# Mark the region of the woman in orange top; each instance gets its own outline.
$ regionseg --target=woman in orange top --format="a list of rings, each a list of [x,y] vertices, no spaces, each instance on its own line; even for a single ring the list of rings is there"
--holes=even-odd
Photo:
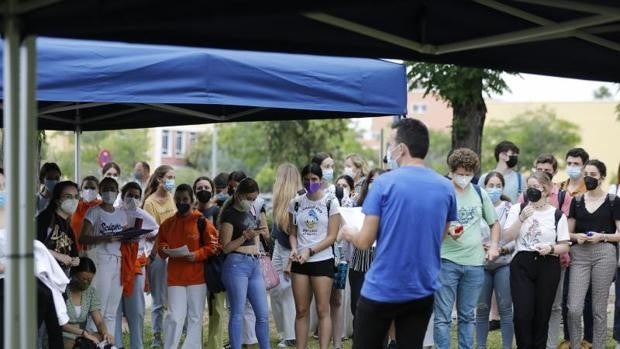
[[[218,250],[218,234],[212,223],[204,218],[205,226],[203,233],[198,231],[198,219],[202,216],[201,213],[191,208],[194,201],[194,196],[191,186],[183,184],[177,187],[174,197],[177,209],[177,214],[162,223],[159,230],[157,248],[162,258],[169,257],[168,268],[168,311],[164,323],[165,339],[164,348],[178,348],[184,324],[187,320],[186,337],[182,348],[202,348],[201,335],[206,294],[207,290],[204,275],[203,262]],[[179,248],[185,246],[191,253],[181,256],[172,254],[171,249]]]
[[[76,210],[71,217],[71,227],[75,235],[75,241],[79,241],[79,237],[87,211],[92,207],[100,205],[102,201],[98,198],[99,186],[99,182],[97,178],[93,176],[87,176],[83,178],[80,189],[81,191],[81,199],[80,199]],[[79,243],[77,243],[78,252],[82,253],[84,251],[89,247]]]

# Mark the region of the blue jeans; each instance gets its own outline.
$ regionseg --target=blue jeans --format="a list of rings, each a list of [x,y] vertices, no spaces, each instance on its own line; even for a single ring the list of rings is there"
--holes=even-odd
[[[270,345],[268,315],[267,294],[261,270],[260,264],[257,258],[235,253],[229,253],[226,258],[222,270],[222,281],[227,291],[230,309],[230,316],[228,328],[229,334],[229,341],[232,349],[241,349],[243,333],[243,320],[246,303],[246,299],[248,299],[254,311],[256,319],[255,330],[260,349],[269,349]]]
[[[615,284],[615,292],[616,296],[615,301],[614,317],[613,332],[613,339],[620,343],[620,268],[618,268],[616,272],[616,277],[614,282]]]
[[[152,324],[152,330],[154,334],[161,335],[163,326],[164,312],[164,307],[167,302],[167,260],[163,259],[158,255],[156,255],[149,265],[147,270],[152,299],[152,309],[151,307],[152,316],[151,320]]]
[[[450,349],[451,345],[451,324],[452,320],[451,315],[455,300],[457,301],[458,324],[458,349],[471,349],[473,346],[473,336],[475,324],[475,310],[479,297],[484,278],[484,270],[482,266],[468,266],[457,264],[442,258],[441,264],[440,279],[442,286],[435,292],[434,311],[434,334],[435,348],[440,349]]]
[[[144,287],[145,281],[144,268],[142,268],[143,274],[136,274],[134,282],[134,287],[131,296],[127,297],[123,296],[120,304],[118,308],[116,323],[115,335],[116,346],[123,349],[122,324],[122,317],[124,312],[127,319],[130,336],[130,348],[143,348],[144,317],[145,313],[145,308]]]
[[[494,290],[496,296],[500,318],[502,341],[502,348],[507,349],[512,348],[513,334],[514,334],[511,291],[510,286],[510,265],[505,265],[492,270],[484,270],[484,280],[479,299],[476,314],[477,348],[482,349],[487,349],[487,339],[489,328],[489,315],[492,297]]]

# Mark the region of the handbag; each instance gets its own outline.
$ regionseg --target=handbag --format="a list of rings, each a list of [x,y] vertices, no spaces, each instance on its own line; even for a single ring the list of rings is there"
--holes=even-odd
[[[224,262],[226,255],[220,251],[217,255],[212,256],[205,260],[203,265],[205,282],[206,282],[208,291],[214,293],[225,292],[226,289],[222,281],[222,271]],[[198,218],[197,223],[199,235],[200,246],[205,246],[204,237],[204,231],[206,227],[206,218],[202,216]]]
[[[262,236],[260,236],[260,239],[265,251],[260,256],[259,260],[261,267],[262,274],[265,284],[266,290],[268,291],[278,286],[280,282],[279,276],[273,265],[269,256],[269,247],[268,245]]]

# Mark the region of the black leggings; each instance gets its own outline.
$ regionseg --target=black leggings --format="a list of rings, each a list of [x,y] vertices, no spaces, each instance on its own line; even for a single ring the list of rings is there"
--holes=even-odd
[[[52,294],[48,287],[37,279],[37,299],[38,303],[37,312],[37,328],[40,328],[43,323],[45,323],[48,338],[49,348],[63,348],[64,346],[61,326],[60,326],[53,300]]]
[[[354,327],[353,349],[378,349],[382,348],[390,325],[394,320],[396,331],[396,340],[399,348],[415,349],[422,348],[424,338],[428,324],[433,309],[434,295],[428,297],[403,303],[387,303],[375,302],[360,295],[357,307],[357,312]]]
[[[560,266],[558,257],[552,256],[541,256],[536,252],[523,252],[517,252],[510,265],[510,282],[514,311],[513,319],[515,336],[517,348],[522,349],[545,348],[548,334],[548,324],[560,277]]]

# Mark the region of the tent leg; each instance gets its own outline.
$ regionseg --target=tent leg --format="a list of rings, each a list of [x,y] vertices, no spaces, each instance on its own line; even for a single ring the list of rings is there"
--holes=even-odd
[[[36,77],[36,37],[30,36],[23,39],[20,49],[20,87],[19,132],[19,194],[20,207],[18,220],[19,224],[18,234],[19,238],[19,250],[20,260],[19,264],[20,312],[27,315],[21,318],[20,325],[20,332],[22,339],[22,348],[35,348],[37,336],[33,336],[36,331],[37,304],[35,294],[36,287],[34,275],[34,266],[33,247],[35,224],[33,217],[35,216],[35,204],[33,199],[35,195],[35,161],[37,130]]]
[[[79,186],[81,182],[81,175],[80,170],[81,165],[80,161],[81,133],[81,127],[76,125],[75,132],[74,157],[74,167],[75,181]]]
[[[6,180],[6,189],[7,197],[5,209],[6,223],[5,227],[7,242],[7,262],[4,283],[5,290],[4,305],[4,348],[23,348],[20,333],[22,318],[28,315],[20,312],[20,303],[19,266],[20,262],[18,232],[19,222],[17,218],[19,211],[19,204],[18,185],[20,181],[19,168],[18,144],[19,124],[19,58],[19,34],[15,16],[7,13],[5,20],[4,54],[3,58],[4,72],[3,80],[4,102],[4,161]],[[7,7],[14,6],[16,2],[8,1]]]
[[[30,37],[21,41],[15,10],[16,1],[8,1],[6,5],[4,49],[4,84],[5,166],[7,186],[6,223],[7,245],[7,261],[5,277],[4,320],[5,318],[4,341],[4,348],[36,348],[36,305],[33,257],[34,224],[35,170],[36,128],[35,37]]]

